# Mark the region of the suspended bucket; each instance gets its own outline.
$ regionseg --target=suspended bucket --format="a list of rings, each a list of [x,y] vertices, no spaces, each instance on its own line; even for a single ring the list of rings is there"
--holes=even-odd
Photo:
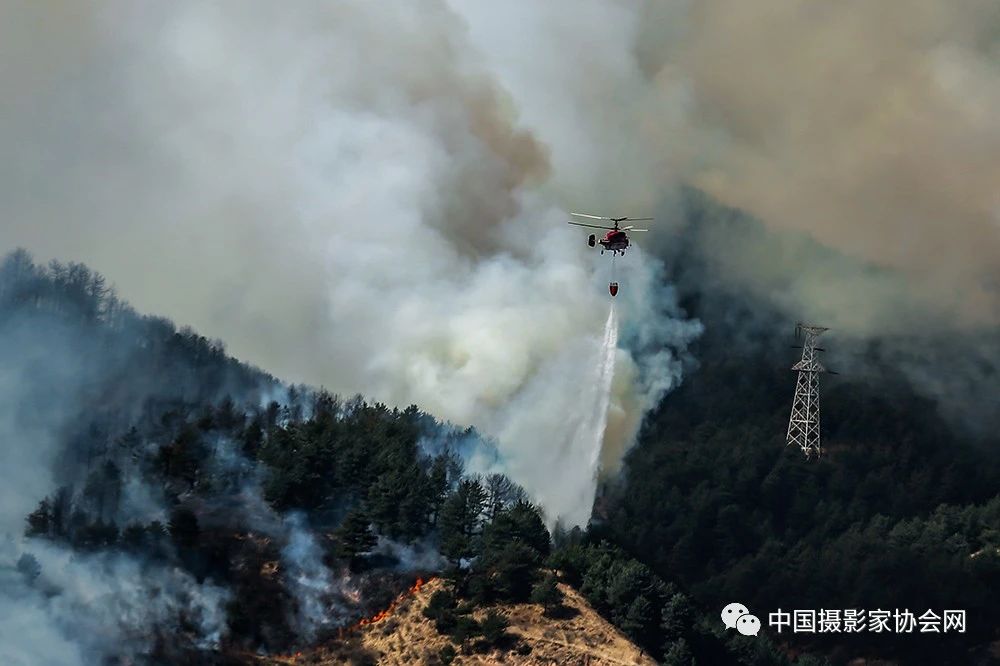
[[[617,282],[611,282],[609,285],[609,290],[612,297],[616,296],[618,292],[619,286]]]

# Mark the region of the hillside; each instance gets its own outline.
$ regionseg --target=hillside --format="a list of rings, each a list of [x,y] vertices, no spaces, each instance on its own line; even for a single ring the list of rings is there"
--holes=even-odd
[[[521,487],[501,473],[467,474],[463,455],[494,455],[493,444],[473,431],[445,424],[414,407],[402,409],[285,384],[226,355],[222,346],[162,319],[142,316],[120,301],[99,274],[80,264],[37,266],[26,252],[14,252],[0,264],[0,357],[7,372],[0,377],[0,432],[12,445],[2,516],[8,539],[0,544],[0,617],[20,618],[30,631],[0,642],[3,663],[224,664],[247,655],[286,654],[328,643],[359,617],[375,615],[418,575],[447,575],[455,594],[438,600],[434,622],[441,639],[503,647],[505,618],[509,615],[513,633],[538,634],[540,655],[558,654],[560,637],[578,630],[568,616],[547,638],[522,608],[486,616],[490,609],[525,603],[539,593],[553,605],[563,596],[547,572],[554,544],[541,512]],[[654,614],[674,590],[616,551],[598,548],[581,551],[572,577],[599,614],[629,631],[633,604]],[[594,653],[618,641],[603,620]],[[578,614],[589,623],[596,615],[590,610]],[[105,602],[91,613],[95,595]],[[569,591],[570,607],[581,598]]]
[[[490,610],[500,612],[509,622],[507,647],[478,653],[470,646],[458,649],[452,665],[488,665],[511,664],[537,665],[560,664],[588,664],[592,666],[651,665],[657,663],[627,639],[622,633],[594,611],[582,596],[567,585],[560,584],[565,609],[555,617],[545,616],[542,606],[524,603],[491,605],[477,608],[473,615],[480,622]],[[393,666],[442,663],[441,652],[454,643],[436,630],[433,622],[420,613],[434,593],[443,589],[446,583],[441,579],[433,579],[402,600],[389,616],[374,623],[358,628],[343,639],[287,657],[254,658],[247,662],[265,666],[289,665],[330,666],[340,664],[378,663]]]
[[[929,331],[877,340],[856,340],[833,327],[824,337],[825,364],[842,373],[821,379],[822,430],[826,455],[810,462],[784,442],[794,382],[793,315],[780,308],[780,297],[713,283],[711,259],[692,250],[672,266],[688,310],[706,326],[694,350],[698,362],[682,384],[647,416],[638,442],[626,461],[626,483],[612,489],[602,504],[600,534],[676,583],[707,608],[719,608],[737,599],[760,614],[780,608],[825,609],[966,609],[970,623],[965,632],[933,638],[894,633],[804,633],[781,636],[782,641],[829,656],[835,664],[873,655],[902,664],[992,663],[988,645],[1000,637],[1000,618],[994,598],[1000,579],[1000,440],[996,426],[996,370],[988,358],[1000,358],[1000,335],[985,336],[975,345],[958,335]],[[714,212],[687,233],[753,235],[754,222],[736,211]],[[688,214],[699,221],[697,205]]]
[[[226,355],[223,346],[159,318],[140,316],[119,300],[100,275],[79,264],[39,266],[19,251],[0,264],[1,433],[14,444],[2,518],[11,539],[0,545],[0,612],[22,619],[41,640],[5,641],[5,663],[211,664],[288,663],[294,653],[302,664],[446,659],[453,644],[458,663],[626,663],[640,650],[669,664],[734,663],[755,666],[826,663],[805,650],[843,664],[858,657],[880,657],[900,663],[988,663],[1000,620],[991,594],[1000,582],[1000,472],[995,447],[958,430],[936,403],[873,351],[865,377],[843,376],[824,384],[826,458],[809,464],[780,440],[791,383],[786,349],[775,331],[748,324],[782,316],[746,294],[700,289],[696,277],[676,275],[688,308],[707,326],[696,350],[700,363],[647,418],[621,483],[609,485],[587,530],[547,529],[543,512],[510,477],[466,473],[465,455],[497,453],[488,439],[410,407],[402,410],[283,383]],[[891,634],[776,635],[766,626],[755,639],[722,631],[717,609],[737,598],[763,617],[774,608],[964,608],[969,629],[930,642]],[[342,636],[353,621],[382,612],[418,575],[444,578],[426,586],[378,621]],[[746,336],[732,345],[728,327],[742,318]],[[108,601],[104,613],[86,613],[94,594]],[[530,601],[550,604],[546,618]]]

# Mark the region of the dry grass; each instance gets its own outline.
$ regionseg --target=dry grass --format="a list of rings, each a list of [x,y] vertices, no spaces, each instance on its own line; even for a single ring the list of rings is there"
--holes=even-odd
[[[540,606],[527,604],[497,606],[496,610],[506,616],[510,624],[509,632],[520,644],[530,647],[530,653],[521,655],[517,649],[477,654],[454,645],[457,655],[452,663],[458,666],[515,664],[534,665],[578,665],[599,666],[628,665],[655,666],[656,662],[634,645],[619,631],[598,615],[577,592],[561,584],[567,611],[556,618],[545,617]],[[433,580],[403,602],[389,618],[357,630],[346,638],[292,657],[257,658],[259,666],[287,664],[318,666],[377,664],[386,665],[438,664],[440,651],[451,643],[449,638],[438,633],[431,622],[421,614],[431,595],[445,584],[440,580]],[[481,620],[489,608],[477,610],[475,617]]]

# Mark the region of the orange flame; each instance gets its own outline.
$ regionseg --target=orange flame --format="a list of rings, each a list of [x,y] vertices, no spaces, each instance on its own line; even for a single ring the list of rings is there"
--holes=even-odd
[[[425,581],[421,578],[417,578],[415,582],[410,588],[399,595],[387,608],[368,618],[363,618],[340,632],[342,638],[346,634],[351,633],[363,627],[377,623],[389,617],[396,611],[400,604],[408,598],[416,593],[427,583],[435,579],[432,577]]]
[[[424,586],[435,579],[437,577],[431,577],[426,580],[421,578],[417,578],[413,585],[401,594],[385,609],[368,618],[364,618],[346,628],[341,628],[339,632],[339,638],[341,639],[363,627],[377,623],[391,616],[405,600],[418,592]],[[294,664],[303,656],[302,651],[280,658]]]

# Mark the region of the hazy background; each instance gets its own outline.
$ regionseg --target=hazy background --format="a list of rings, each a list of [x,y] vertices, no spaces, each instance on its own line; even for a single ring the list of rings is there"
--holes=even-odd
[[[586,233],[563,224],[569,210],[658,218],[618,266],[620,333],[600,467],[616,472],[643,415],[695,365],[689,350],[703,328],[678,305],[681,287],[748,293],[768,305],[769,321],[732,318],[723,334],[747,351],[751,337],[775,339],[799,319],[831,326],[833,366],[855,376],[865,373],[865,353],[890,361],[955,420],[985,429],[995,416],[1000,335],[1000,6],[996,2],[740,0],[495,2],[465,0],[410,2],[61,2],[6,0],[0,6],[0,255],[21,245],[39,258],[83,261],[105,274],[138,310],[163,315],[227,343],[229,352],[282,378],[401,405],[409,403],[498,439],[501,467],[568,525],[587,522],[595,493],[594,442],[577,434],[600,397],[592,394],[609,309],[610,262],[585,246]],[[81,557],[36,542],[31,549],[58,595],[47,595],[7,576],[0,599],[0,648],[31,663],[86,663],[123,640],[114,612],[148,634],[178,607],[195,608],[205,640],[218,639],[225,592],[168,570],[140,570],[127,558]],[[108,369],[100,353],[56,329],[46,337],[7,321],[0,375],[0,531],[0,558],[12,565],[21,556],[24,513],[55,488],[62,431]],[[695,259],[679,288],[666,281],[677,264]],[[145,588],[171,590],[151,606]],[[692,206],[692,192],[704,192],[705,206]]]
[[[231,352],[282,377],[423,409],[498,436],[509,471],[556,514],[574,512],[593,484],[572,437],[576,388],[592,375],[606,313],[608,268],[563,221],[567,210],[659,217],[645,243],[665,255],[687,222],[677,201],[683,184],[759,218],[764,227],[711,226],[694,235],[712,280],[747,287],[795,319],[818,321],[859,340],[914,331],[992,331],[1000,319],[999,136],[997,50],[1000,10],[990,2],[846,2],[829,5],[790,1],[492,3],[467,1],[410,3],[304,2],[288,8],[265,2],[104,2],[83,4],[7,2],[0,12],[0,83],[10,101],[0,113],[0,199],[3,203],[0,247],[24,246],[39,257],[83,260],[106,274],[133,304],[225,340]],[[683,351],[699,331],[657,279],[661,266],[637,252],[620,262],[623,357],[618,364],[604,467],[615,468],[644,410],[681,377]],[[927,345],[915,349],[915,375],[943,381]],[[982,381],[984,364],[972,362],[963,378]],[[550,483],[551,468],[564,469],[565,489]]]

